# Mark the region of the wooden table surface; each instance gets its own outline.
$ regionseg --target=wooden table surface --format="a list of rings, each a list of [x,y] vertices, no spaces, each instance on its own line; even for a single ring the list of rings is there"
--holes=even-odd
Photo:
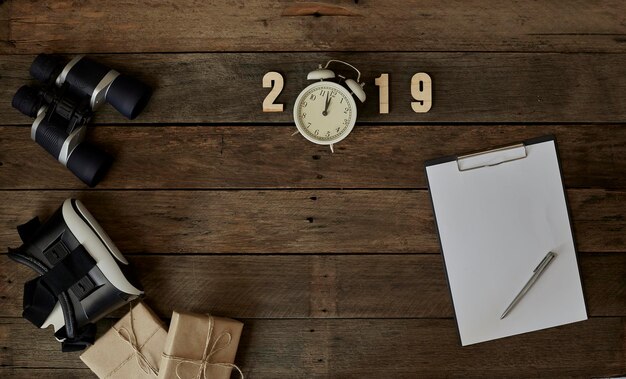
[[[146,301],[165,320],[174,308],[239,318],[246,323],[236,362],[250,378],[608,377],[626,373],[626,1],[553,1],[331,0],[320,2],[274,1],[132,1],[0,0],[0,241],[4,247],[20,245],[15,227],[36,215],[46,217],[69,196],[81,199],[131,262],[146,291]],[[503,144],[550,133],[558,140],[590,320],[468,347],[460,347],[423,171],[424,159]],[[18,87],[32,81],[27,72],[35,53],[93,54],[96,59],[151,84],[156,92],[144,113],[131,123],[106,105],[98,114],[88,138],[117,158],[104,182],[90,190],[28,138],[31,120],[11,108],[11,98]],[[306,73],[330,58],[346,59],[363,70],[368,97],[352,135],[336,146],[335,154],[296,135],[291,113],[296,94],[306,86]],[[0,257],[0,377],[88,378],[93,376],[74,353],[61,353],[49,330],[39,330],[21,318],[22,286],[34,273],[4,257]],[[424,115],[411,112],[410,79],[415,72],[428,72],[433,79],[433,109]],[[267,71],[278,71],[285,76],[285,87],[277,102],[286,104],[284,113],[262,113],[261,103],[268,91],[260,83]],[[372,81],[382,72],[390,73],[391,113],[378,115],[378,93]],[[122,314],[118,312],[101,323],[101,331]]]

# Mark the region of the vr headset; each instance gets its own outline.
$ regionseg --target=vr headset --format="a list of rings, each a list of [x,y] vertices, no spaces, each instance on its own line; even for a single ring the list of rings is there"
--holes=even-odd
[[[126,273],[128,263],[98,223],[79,200],[67,199],[63,204],[45,223],[41,223],[37,217],[17,228],[23,245],[16,249],[8,249],[10,258],[33,269],[39,276],[24,284],[23,317],[38,327],[44,328],[53,325],[56,339],[62,342],[62,351],[80,351],[95,341],[95,322],[113,311],[143,294],[141,287]]]

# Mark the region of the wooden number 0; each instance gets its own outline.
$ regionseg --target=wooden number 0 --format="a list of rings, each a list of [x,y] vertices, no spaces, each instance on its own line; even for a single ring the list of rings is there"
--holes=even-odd
[[[414,112],[419,113],[426,113],[431,109],[432,103],[432,84],[431,77],[425,73],[416,73],[411,80],[411,92],[412,96],[416,101],[412,102],[411,106]]]
[[[273,88],[266,97],[263,102],[263,112],[282,112],[284,105],[282,104],[274,104],[274,102],[281,92],[284,86],[284,81],[283,77],[280,73],[271,71],[265,74],[263,78],[263,88]]]

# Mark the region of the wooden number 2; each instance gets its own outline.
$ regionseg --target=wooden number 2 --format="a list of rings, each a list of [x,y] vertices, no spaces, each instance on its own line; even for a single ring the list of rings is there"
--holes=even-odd
[[[281,92],[284,86],[284,81],[283,77],[280,73],[272,71],[265,74],[263,78],[263,88],[273,88],[266,97],[263,102],[263,112],[282,112],[284,105],[282,104],[274,104],[274,102]]]
[[[425,73],[416,73],[411,80],[411,92],[412,96],[416,101],[412,102],[411,106],[414,112],[419,113],[426,113],[431,109],[432,103],[432,84],[431,77]]]
[[[379,87],[379,114],[389,114],[389,74],[385,73],[376,78],[375,79],[375,85]]]

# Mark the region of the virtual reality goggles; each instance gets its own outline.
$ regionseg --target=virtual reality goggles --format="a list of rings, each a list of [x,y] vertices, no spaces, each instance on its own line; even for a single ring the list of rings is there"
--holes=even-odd
[[[17,228],[23,243],[18,249],[8,249],[10,258],[33,269],[39,276],[25,283],[24,288],[23,317],[42,329],[53,325],[57,340],[62,341],[62,351],[72,351],[81,350],[93,343],[95,336],[95,322],[125,304],[142,295],[143,291],[127,272],[128,262],[116,247],[98,223],[80,201],[68,198],[59,209],[43,224],[37,217]]]

